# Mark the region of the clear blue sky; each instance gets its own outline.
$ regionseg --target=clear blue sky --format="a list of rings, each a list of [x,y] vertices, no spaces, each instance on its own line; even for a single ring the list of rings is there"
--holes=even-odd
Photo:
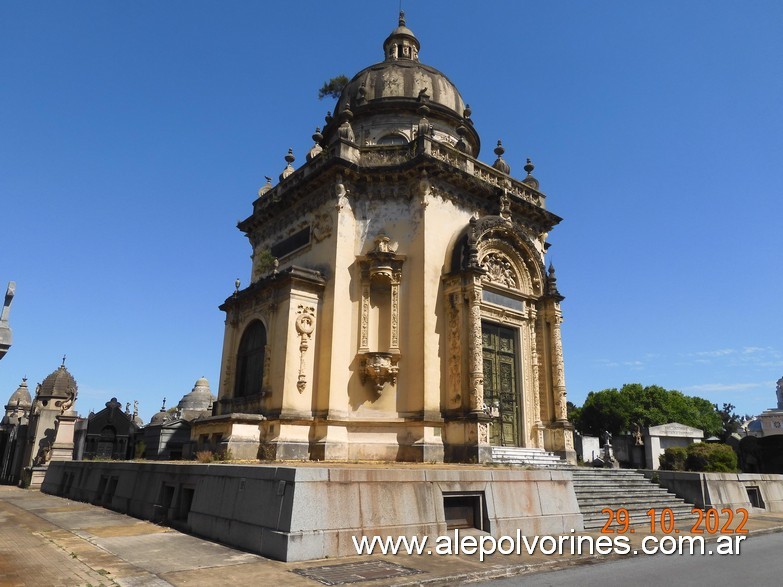
[[[25,374],[32,387],[60,364],[62,354],[79,384],[78,410],[84,415],[115,396],[124,403],[138,398],[145,421],[158,409],[164,395],[173,406],[204,375],[216,394],[224,324],[218,306],[232,291],[236,276],[248,284],[250,245],[234,225],[247,215],[265,174],[278,178],[289,146],[302,164],[312,134],[334,102],[317,100],[317,90],[331,75],[351,75],[382,58],[382,42],[396,24],[398,1],[276,2],[231,1],[37,2],[0,2],[0,287],[15,279],[18,291],[10,316],[16,342],[0,365],[0,400],[3,404]],[[754,413],[773,406],[775,382],[783,373],[781,238],[783,210],[783,2],[771,1],[558,2],[544,1],[469,2],[404,0],[408,24],[421,41],[421,60],[450,76],[470,106],[484,146],[479,158],[491,163],[493,143],[502,137],[513,176],[522,177],[525,157],[532,157],[550,209],[565,219],[549,236],[565,315],[564,340],[569,399],[580,405],[588,392],[631,382],[661,385]]]

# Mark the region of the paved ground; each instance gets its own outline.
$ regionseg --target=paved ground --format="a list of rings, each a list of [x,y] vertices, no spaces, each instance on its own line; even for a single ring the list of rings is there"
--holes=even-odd
[[[321,584],[339,584],[376,586],[416,584],[457,584],[608,560],[607,556],[516,555],[494,555],[481,562],[477,556],[378,555],[293,563],[283,563],[233,549],[91,505],[8,486],[0,486],[0,586],[141,586],[213,586],[217,584],[256,585],[260,584],[317,586]],[[770,514],[760,511],[751,515],[746,527],[752,534],[783,531],[783,514]],[[629,536],[632,547],[638,547],[645,530],[637,528],[637,533]]]

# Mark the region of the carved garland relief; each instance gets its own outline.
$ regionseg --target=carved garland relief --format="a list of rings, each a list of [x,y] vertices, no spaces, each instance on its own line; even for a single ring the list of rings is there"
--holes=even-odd
[[[399,303],[400,291],[399,276],[397,275],[391,286],[391,329],[390,352],[399,352],[399,316],[400,310]]]
[[[461,339],[461,296],[457,292],[449,294],[447,308],[448,308],[449,350],[449,377],[451,394],[450,399],[456,407],[460,406],[462,401],[462,379],[461,368],[462,362]]]
[[[305,354],[309,347],[309,341],[315,327],[315,308],[311,306],[307,306],[300,304],[297,310],[297,316],[295,320],[295,324],[296,330],[300,337],[300,364],[297,382],[297,389],[301,394],[307,386],[305,371]]]
[[[489,425],[486,423],[478,423],[478,444],[483,445],[489,444]]]
[[[369,352],[369,326],[370,304],[370,285],[368,281],[362,283],[361,311],[360,322],[360,352]]]

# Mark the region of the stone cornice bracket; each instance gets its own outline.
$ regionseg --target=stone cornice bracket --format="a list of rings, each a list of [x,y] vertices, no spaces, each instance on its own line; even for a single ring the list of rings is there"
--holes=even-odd
[[[464,269],[470,269],[484,272],[479,263],[478,249],[477,218],[474,216],[469,220],[469,225],[467,245],[468,253],[466,256],[467,265]]]
[[[416,185],[416,193],[419,199],[420,204],[424,209],[428,206],[432,188],[431,183],[426,170],[422,170]]]
[[[386,383],[396,385],[399,368],[398,366],[400,355],[396,353],[384,352],[367,352],[363,354],[360,366],[360,377],[363,385],[369,380],[377,394],[381,393]]]
[[[511,199],[509,198],[507,190],[502,190],[499,200],[500,202],[500,207],[499,216],[505,220],[510,223],[512,219],[511,210]]]
[[[340,210],[351,204],[348,197],[349,192],[344,183],[341,175],[337,175],[334,187],[334,192],[336,200],[335,207]]]
[[[400,280],[402,267],[405,257],[395,253],[396,248],[392,243],[390,238],[383,234],[379,234],[375,239],[375,246],[373,250],[367,253],[366,258],[361,261],[363,272],[363,276],[372,281],[385,281],[392,285],[399,284]]]

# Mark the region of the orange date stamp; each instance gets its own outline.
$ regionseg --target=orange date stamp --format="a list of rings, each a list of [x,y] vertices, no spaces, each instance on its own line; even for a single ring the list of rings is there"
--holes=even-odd
[[[695,520],[688,520],[690,534],[748,534],[746,527],[750,513],[744,508],[723,508],[719,510],[715,508],[704,509],[694,508],[690,512],[696,516]],[[607,507],[600,511],[609,517],[600,532],[606,534],[618,534],[635,533],[636,529],[632,525],[630,512],[625,508],[612,509]],[[665,508],[658,510],[651,508],[645,513],[649,519],[649,530],[651,535],[660,532],[665,534],[680,533],[681,529],[677,527],[674,511],[670,508]]]

